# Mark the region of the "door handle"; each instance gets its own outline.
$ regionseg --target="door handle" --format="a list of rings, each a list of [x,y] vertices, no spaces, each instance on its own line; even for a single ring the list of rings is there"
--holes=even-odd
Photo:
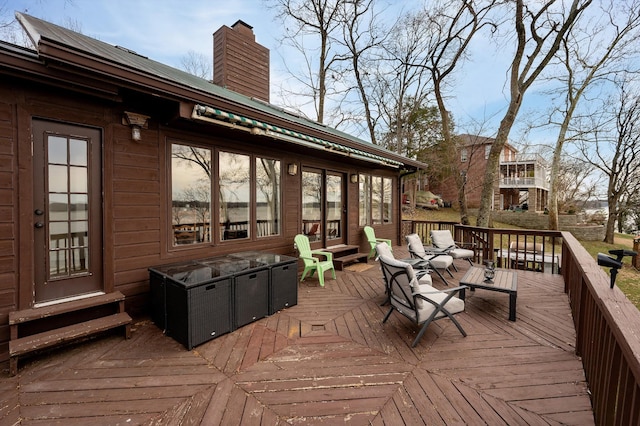
[[[34,224],[35,228],[42,228],[44,227],[44,223],[42,222],[37,222]]]

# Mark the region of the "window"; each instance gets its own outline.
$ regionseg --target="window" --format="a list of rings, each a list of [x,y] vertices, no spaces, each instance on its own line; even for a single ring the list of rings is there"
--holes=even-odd
[[[462,148],[464,149],[461,149],[461,159],[460,161],[464,163],[465,162],[467,162],[468,158],[468,152],[466,148]]]
[[[256,158],[256,207],[257,237],[262,237],[280,234],[280,208],[281,203],[280,198],[280,162],[276,160],[260,158]]]
[[[371,215],[371,205],[370,186],[371,176],[367,175],[359,175],[359,225],[362,227],[369,224],[369,219]]]
[[[49,241],[48,245],[50,270],[49,279],[66,278],[81,274],[85,275],[89,273],[89,266],[87,262],[89,250],[89,183],[88,141],[69,137],[50,135],[48,139],[47,154],[48,183],[47,194],[49,205]]]
[[[392,201],[393,194],[392,187],[392,179],[361,174],[359,178],[359,212],[360,216],[359,221],[360,226],[375,224],[392,223],[393,206]]]
[[[171,191],[172,201],[171,205],[173,244],[178,245],[211,242],[211,165],[212,153],[210,149],[178,144],[171,144]]]
[[[220,152],[218,161],[219,169],[218,183],[219,187],[219,210],[220,236],[221,240],[248,238],[250,234],[249,224],[250,220],[250,156],[225,152]]]
[[[383,223],[391,223],[392,221],[393,204],[392,203],[392,180],[388,178],[383,178]]]
[[[216,163],[214,149],[178,143],[172,143],[171,148],[171,233],[174,246],[182,246],[186,244],[209,243],[215,240],[212,224],[218,223],[218,237],[220,241],[266,237],[280,234],[281,196],[281,170],[280,161],[231,152],[218,151]],[[219,202],[217,212],[212,216],[212,201],[217,195]],[[255,228],[251,225],[255,217]]]
[[[491,145],[485,145],[485,159],[488,159],[490,154],[491,149]]]
[[[375,224],[382,224],[382,178],[378,176],[372,176],[371,181],[371,217],[370,223]]]

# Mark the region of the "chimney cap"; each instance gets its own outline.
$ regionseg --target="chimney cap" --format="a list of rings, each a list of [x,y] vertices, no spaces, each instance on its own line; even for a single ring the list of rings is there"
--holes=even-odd
[[[234,23],[231,27],[234,28],[239,25],[243,25],[244,26],[250,30],[254,29],[253,28],[253,27],[242,20],[239,19],[239,20]]]

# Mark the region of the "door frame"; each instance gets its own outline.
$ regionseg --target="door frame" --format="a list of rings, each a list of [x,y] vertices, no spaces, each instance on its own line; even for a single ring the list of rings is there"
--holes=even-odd
[[[320,233],[321,237],[318,240],[310,241],[311,248],[316,249],[326,247],[329,242],[332,245],[346,244],[348,240],[347,235],[348,230],[347,221],[348,190],[347,181],[348,173],[319,167],[303,166],[300,179],[302,180],[302,175],[306,172],[315,173],[320,175],[321,183],[320,218]],[[341,228],[341,237],[333,240],[327,240],[327,191],[327,175],[337,176],[341,177],[341,193],[342,203],[340,224]],[[304,182],[301,182],[300,191],[301,208],[303,208],[303,200]],[[299,219],[301,220],[300,229],[306,232],[302,211]]]
[[[21,279],[21,288],[29,290],[20,292],[19,304],[20,308],[52,304],[98,294],[106,293],[104,274],[105,269],[104,200],[104,153],[103,149],[104,139],[104,132],[102,128],[94,126],[63,122],[36,117],[30,117],[29,133],[31,137],[29,178],[26,182],[30,183],[29,193],[33,194],[21,208],[21,232],[28,230],[30,247],[21,247],[21,259],[28,258],[32,267],[28,283]],[[47,256],[46,247],[36,250],[36,242],[46,242],[48,236],[38,237],[34,226],[35,210],[41,202],[35,199],[35,184],[42,185],[45,192],[46,179],[43,174],[41,181],[36,183],[36,168],[39,167],[35,157],[39,142],[35,132],[49,132],[53,134],[72,135],[78,134],[80,139],[87,137],[91,138],[88,155],[91,176],[90,174],[88,185],[92,185],[97,193],[92,199],[89,215],[94,214],[96,218],[88,223],[92,227],[91,234],[99,239],[92,244],[92,239],[89,246],[94,260],[90,264],[90,270],[86,277],[95,284],[95,288],[89,288],[78,293],[66,295],[48,300],[38,301],[36,282],[38,275],[36,271],[37,263],[41,263],[45,259],[36,259],[39,251]],[[46,154],[42,160],[41,167],[46,161]],[[47,142],[40,136],[42,143]],[[22,160],[22,151],[19,156]]]

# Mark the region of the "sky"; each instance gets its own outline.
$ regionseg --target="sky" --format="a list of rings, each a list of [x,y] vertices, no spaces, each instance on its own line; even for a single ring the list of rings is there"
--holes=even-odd
[[[285,71],[284,61],[291,61],[295,56],[278,43],[278,39],[281,35],[281,30],[274,18],[274,12],[266,8],[262,0],[66,0],[0,0],[0,9],[23,12],[62,26],[79,29],[82,33],[113,45],[123,46],[151,59],[181,69],[181,61],[189,50],[212,58],[212,34],[223,25],[231,26],[239,19],[252,26],[257,41],[271,51],[271,104],[284,105],[277,98],[275,87],[288,82],[290,78]],[[483,136],[495,136],[499,122],[503,115],[508,101],[508,95],[506,86],[509,55],[498,55],[495,46],[482,39],[478,39],[473,46],[470,65],[457,75],[448,105],[458,125],[462,127],[463,132],[477,132],[481,123]],[[387,0],[391,5],[391,9],[414,7],[419,4],[418,0]],[[542,140],[552,138],[548,135],[537,135]],[[313,116],[312,111],[304,110],[309,116]],[[536,94],[528,94],[533,101]]]

